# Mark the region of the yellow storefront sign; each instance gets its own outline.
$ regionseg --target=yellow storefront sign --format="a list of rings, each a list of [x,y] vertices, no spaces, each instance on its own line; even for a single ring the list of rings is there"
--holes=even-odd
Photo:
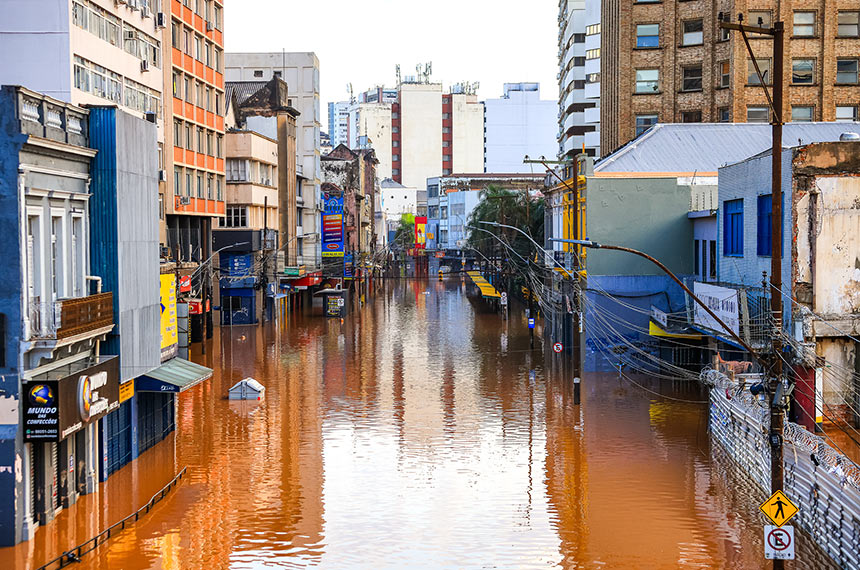
[[[122,383],[119,388],[119,402],[122,403],[130,399],[134,394],[134,380],[132,380]]]
[[[174,275],[170,274],[161,274],[160,279],[161,341],[161,347],[162,353],[174,346],[178,344],[178,334],[176,314],[176,279]]]

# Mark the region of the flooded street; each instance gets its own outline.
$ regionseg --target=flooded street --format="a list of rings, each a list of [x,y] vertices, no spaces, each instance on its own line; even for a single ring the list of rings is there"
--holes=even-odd
[[[0,568],[34,568],[131,513],[186,466],[187,476],[149,515],[74,566],[81,569],[434,568],[764,568],[758,494],[707,437],[707,396],[695,386],[635,379],[671,399],[658,397],[614,375],[586,375],[581,406],[574,406],[571,386],[544,356],[540,341],[531,352],[525,318],[516,310],[508,322],[471,304],[458,278],[442,281],[403,280],[378,287],[366,307],[354,308],[345,320],[293,314],[277,326],[221,328],[204,354],[192,358],[215,369],[214,378],[177,398],[177,431],[110,478],[97,495],[87,495],[29,542],[0,551]],[[228,387],[250,375],[267,387],[262,402],[226,401]],[[800,535],[796,568],[826,568]]]

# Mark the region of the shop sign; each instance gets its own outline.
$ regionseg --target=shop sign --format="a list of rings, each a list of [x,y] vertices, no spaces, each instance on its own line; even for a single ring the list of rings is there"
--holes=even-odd
[[[119,400],[120,404],[132,398],[134,394],[134,381],[133,379],[123,383],[119,385]]]
[[[342,312],[343,303],[343,299],[339,296],[334,295],[326,296],[325,313],[327,317],[340,317]]]
[[[191,276],[189,275],[187,276],[181,276],[179,283],[179,288],[180,292],[191,292]],[[174,282],[174,288],[175,286],[175,280]]]
[[[189,309],[189,314],[194,315],[199,315],[203,313],[203,305],[201,299],[190,299],[188,303]]]
[[[735,334],[739,334],[739,307],[737,290],[694,281],[694,294],[706,304],[710,310],[732,330]],[[719,334],[728,334],[726,330],[707,312],[700,305],[694,304],[694,322],[701,326],[715,331]]]
[[[24,436],[26,441],[59,441],[59,406],[58,397],[59,381],[44,381],[42,382],[31,382],[26,384],[26,392],[24,400]]]
[[[24,436],[26,441],[59,441],[119,407],[119,358],[112,357],[96,365],[59,379],[34,379],[23,385],[26,391],[24,415]]]
[[[422,250],[426,248],[426,233],[427,217],[416,217],[414,222],[415,234],[415,249]]]
[[[344,257],[343,204],[343,198],[326,195],[324,197],[324,210],[321,215],[322,241],[322,257]]]
[[[161,357],[162,361],[170,358],[174,356],[178,347],[178,333],[176,311],[176,275],[166,274],[160,276],[160,300],[161,320],[160,324],[161,340]]]

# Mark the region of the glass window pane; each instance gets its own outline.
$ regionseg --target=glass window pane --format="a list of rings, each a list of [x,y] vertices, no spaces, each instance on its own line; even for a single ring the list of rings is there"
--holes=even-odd
[[[837,83],[857,83],[857,77],[858,61],[855,59],[842,59],[837,61]]]
[[[813,119],[813,107],[809,106],[792,106],[792,122],[811,122]]]
[[[814,64],[814,60],[810,59],[794,59],[792,63],[792,83],[797,84],[813,84],[814,80],[813,74]]]
[[[852,122],[856,120],[856,107],[852,106],[836,106],[836,115],[835,117],[837,122]]]

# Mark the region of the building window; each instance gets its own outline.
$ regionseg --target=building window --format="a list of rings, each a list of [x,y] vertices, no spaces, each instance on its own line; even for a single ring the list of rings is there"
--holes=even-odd
[[[772,81],[770,70],[771,68],[771,58],[757,58],[756,61],[757,62],[763,78],[764,78],[765,84],[770,85]],[[752,58],[748,59],[748,74],[747,85],[761,85]]]
[[[637,115],[635,123],[635,136],[638,137],[639,136],[658,121],[658,114],[644,114],[642,115]]]
[[[728,41],[730,38],[730,30],[728,29],[720,28],[718,29],[719,37],[718,41]]]
[[[203,129],[197,128],[197,152],[203,154],[205,149],[204,144],[204,133]]]
[[[721,122],[726,122],[724,123],[730,122],[730,111],[728,107],[722,107],[718,109],[718,121]]]
[[[450,119],[450,113],[443,113],[442,115],[442,119],[445,120]]]
[[[451,160],[451,155],[443,155],[443,162],[450,162]]]
[[[695,20],[689,20],[682,22],[683,31],[682,42],[682,46],[702,45],[703,41],[703,19],[697,19]]]
[[[766,106],[749,106],[747,109],[747,122],[754,123],[765,123],[769,122],[769,108]]]
[[[596,48],[594,49],[590,49],[586,50],[585,55],[586,60],[590,60],[597,59],[600,57],[600,48]]]
[[[836,83],[841,84],[854,84],[858,83],[858,59],[837,59],[837,66]]]
[[[450,147],[450,141],[445,140],[447,141],[443,141],[442,146],[445,148]]]
[[[400,170],[398,169],[392,169],[392,176],[399,176],[400,174]]]
[[[172,76],[173,86],[173,96],[176,98],[181,98],[181,85],[182,81],[180,76],[177,72],[173,72]]]
[[[392,145],[395,149],[396,148],[400,146],[400,142],[395,140],[396,141],[392,141]]]
[[[208,199],[211,200],[213,199],[213,178],[210,174],[208,177],[207,175],[207,184],[206,182],[207,190],[207,194],[206,194]]]
[[[236,182],[245,182],[249,181],[249,176],[248,161],[244,159],[227,158],[226,163],[226,175],[227,181]]]
[[[702,65],[693,65],[695,66],[683,67],[682,74],[682,91],[700,91],[702,88]]]
[[[694,273],[697,277],[700,273],[700,240],[694,238]]]
[[[262,78],[263,76],[263,70],[254,70],[253,74],[255,78]]]
[[[216,180],[216,199],[219,201],[223,201],[222,184],[222,179],[223,178],[219,177]]]
[[[708,240],[709,246],[709,278],[713,280],[717,279],[717,244],[716,240]]]
[[[640,69],[636,71],[635,93],[654,93],[659,91],[659,69]]]
[[[393,128],[392,126],[392,133],[395,134],[400,132],[400,131],[399,127],[394,126]]]
[[[815,34],[815,12],[811,11],[795,11],[793,17],[793,35],[799,37],[813,37]]]
[[[812,85],[814,82],[814,59],[802,58],[804,59],[792,59],[792,84],[805,85]]]
[[[772,256],[772,194],[767,194],[758,196],[757,201],[757,255],[762,256]],[[782,239],[782,224],[780,220],[780,239]]]
[[[856,37],[860,36],[860,12],[856,11],[838,11],[838,27],[837,36],[842,37]]]
[[[200,198],[204,198],[203,176],[201,174],[197,174],[197,197]]]
[[[857,106],[837,106],[836,111],[835,118],[836,122],[853,122],[857,120]]]
[[[178,148],[183,148],[182,141],[182,126],[180,121],[174,121],[174,146]]]
[[[187,29],[183,29],[184,51],[185,54],[190,56],[192,53],[191,34]]]
[[[216,158],[223,158],[223,135],[218,134],[216,138]]]
[[[791,117],[792,122],[812,122],[814,114],[814,106],[792,106],[792,110]]]
[[[766,28],[772,28],[772,15],[770,10],[760,10],[756,11],[752,10],[748,12],[748,25],[756,26]],[[754,37],[765,37],[761,34],[753,33],[755,34],[750,34]]]
[[[719,63],[719,87],[724,88],[728,88],[730,85],[730,65],[729,61],[724,61]]]
[[[395,162],[401,161],[400,160],[400,156],[396,154],[392,155],[392,161]]]
[[[247,208],[242,206],[226,206],[226,219],[225,217],[226,227],[247,227]]]
[[[585,65],[586,58],[579,56],[581,57],[576,57],[572,58],[572,66],[575,67],[581,67]]]
[[[690,111],[681,111],[681,123],[699,123],[702,121],[701,110],[692,110]]]
[[[724,201],[724,256],[743,256],[743,199]]]
[[[600,34],[601,32],[601,27],[600,22],[596,24],[588,25],[586,28],[586,35],[593,35]]]
[[[172,43],[172,47],[176,49],[181,49],[181,40],[180,25],[174,22],[173,21],[171,31]]]
[[[652,48],[659,47],[659,24],[640,24],[636,26],[636,48]]]
[[[178,196],[182,196],[182,173],[181,168],[175,166],[174,171],[174,195]]]

